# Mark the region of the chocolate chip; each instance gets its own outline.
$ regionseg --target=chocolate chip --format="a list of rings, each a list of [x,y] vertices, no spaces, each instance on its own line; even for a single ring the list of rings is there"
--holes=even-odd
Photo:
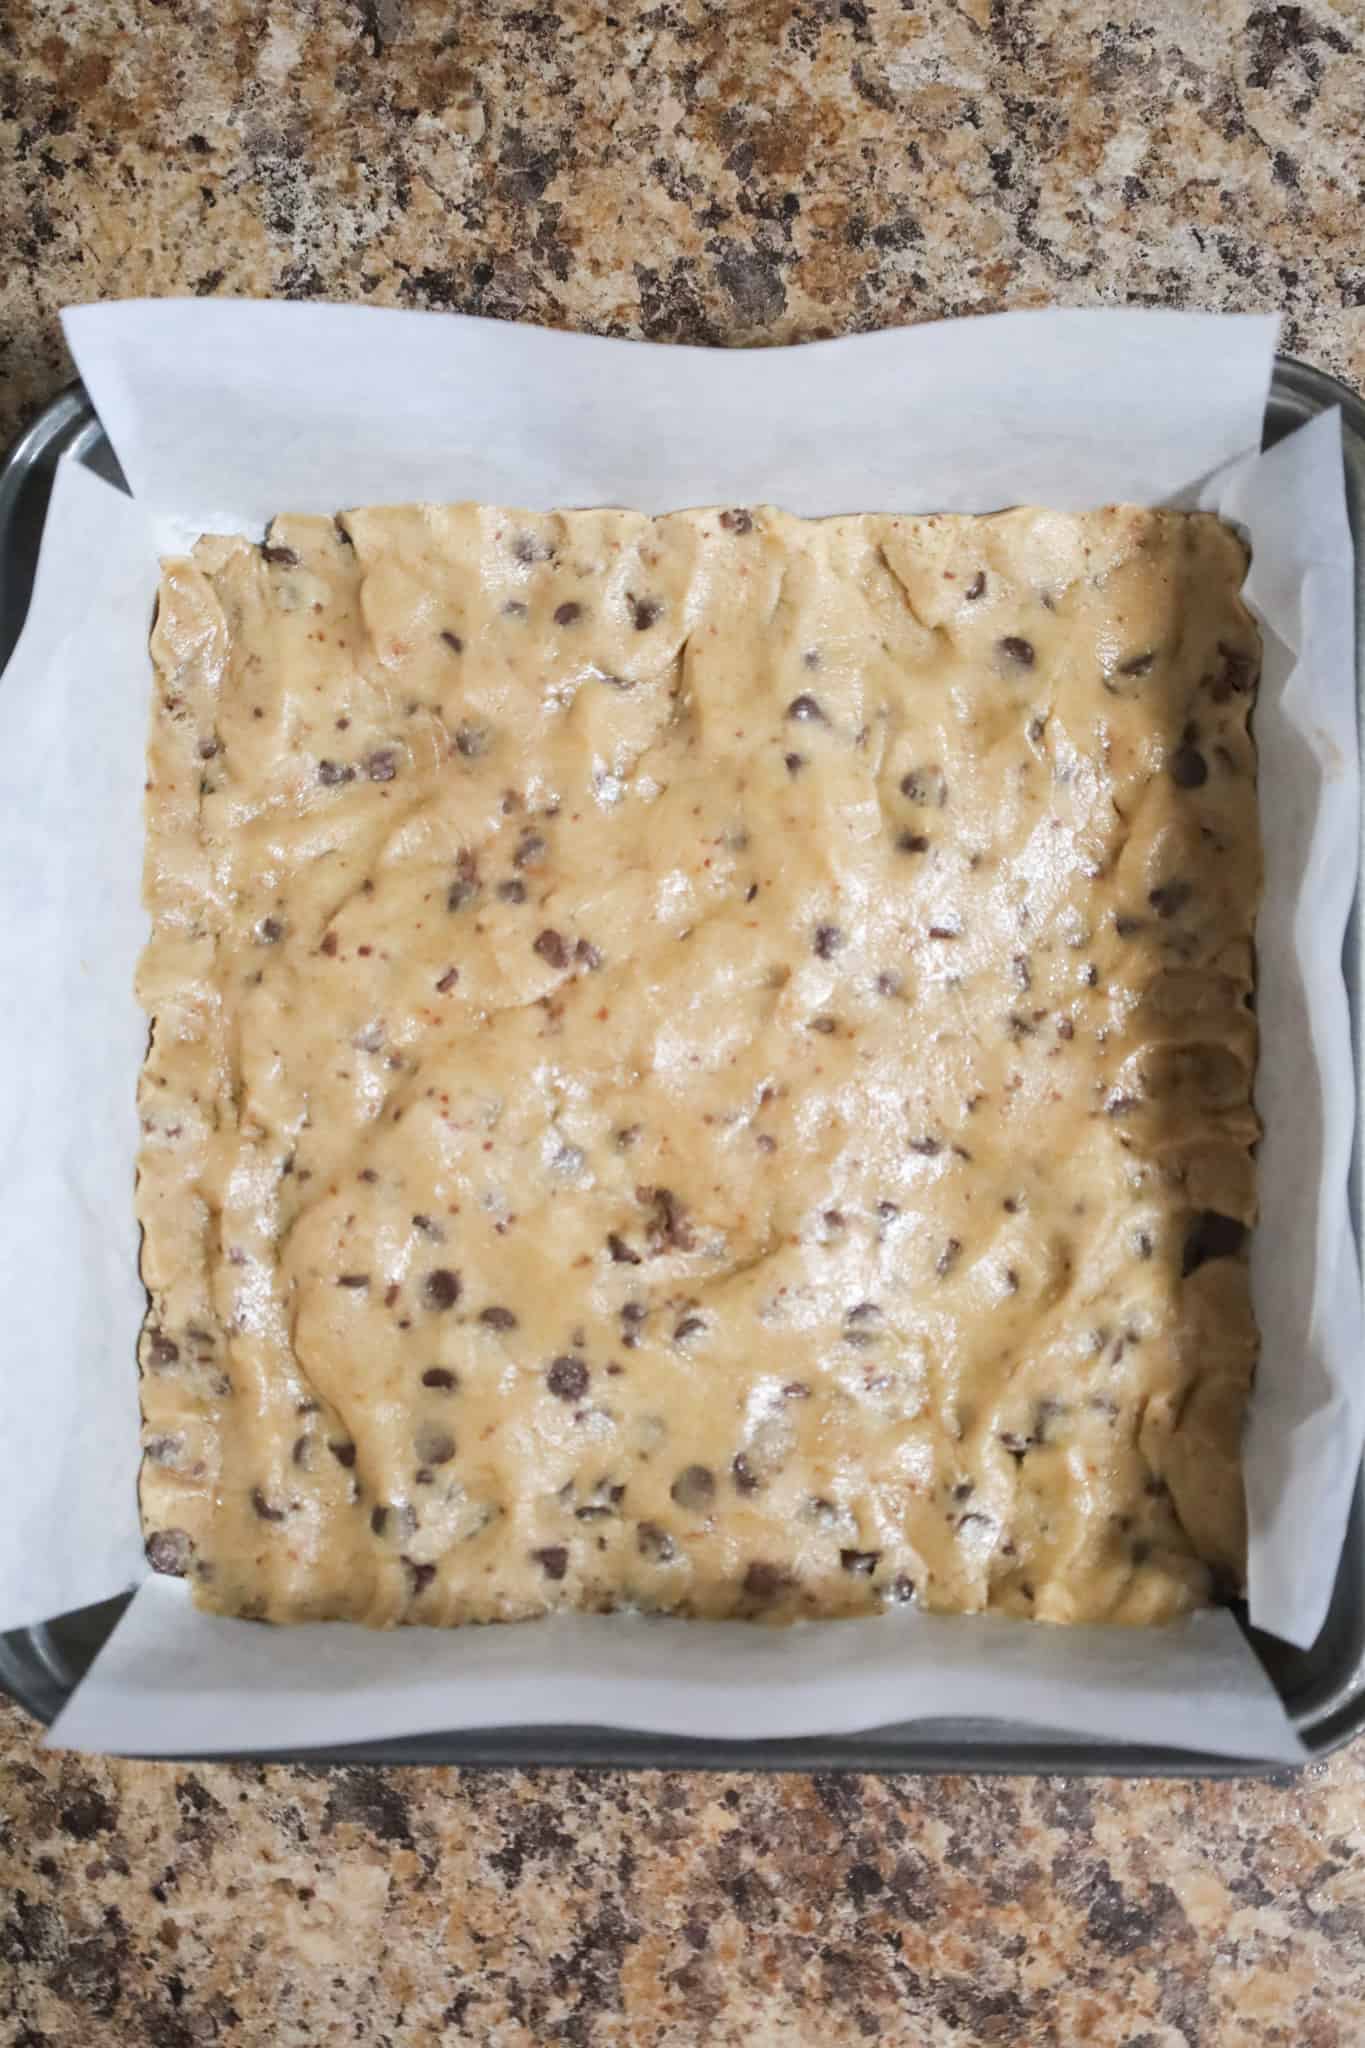
[[[383,1536],[387,1525],[389,1513],[387,1505],[379,1504],[372,1509],[370,1517],[370,1526],[373,1533],[377,1536]]]
[[[487,729],[469,722],[462,722],[456,729],[454,740],[457,751],[464,759],[480,758],[488,749],[489,737]]]
[[[547,850],[547,843],[543,835],[528,829],[523,835],[512,855],[513,864],[519,868],[537,862]]]
[[[685,1209],[673,1192],[665,1187],[641,1187],[636,1189],[636,1199],[653,1212],[647,1225],[651,1250],[656,1254],[669,1249],[691,1250],[693,1241],[691,1232],[685,1222]]]
[[[422,1371],[421,1384],[429,1389],[446,1392],[454,1392],[458,1385],[458,1377],[453,1371],[442,1367],[432,1367]]]
[[[1207,781],[1208,767],[1203,755],[1194,746],[1182,745],[1171,758],[1170,773],[1177,786],[1186,789],[1198,788]]]
[[[460,1296],[462,1289],[459,1274],[450,1269],[438,1268],[427,1272],[422,1285],[422,1298],[425,1306],[435,1311],[444,1311],[454,1306]]]
[[[423,1465],[438,1466],[450,1462],[456,1456],[456,1445],[454,1437],[449,1432],[436,1427],[424,1425],[416,1432],[415,1443],[416,1455]]]
[[[145,1553],[152,1570],[160,1575],[185,1576],[193,1559],[194,1545],[188,1533],[181,1528],[153,1531],[146,1539]]]
[[[496,889],[497,898],[506,903],[519,904],[526,900],[527,892],[525,885],[520,879],[512,878],[499,882]]]
[[[636,1533],[637,1547],[641,1555],[655,1562],[671,1561],[676,1555],[676,1546],[670,1534],[654,1521],[644,1521],[638,1525]]]
[[[939,1155],[943,1148],[941,1140],[931,1135],[927,1135],[909,1140],[908,1149],[919,1156],[932,1158]]]
[[[845,1317],[844,1341],[856,1348],[864,1348],[877,1342],[880,1336],[883,1317],[881,1309],[874,1302],[864,1301],[850,1309]]]
[[[297,1466],[307,1469],[310,1464],[312,1438],[305,1434],[298,1437],[294,1442],[291,1452],[291,1460]]]
[[[457,984],[459,977],[458,968],[450,967],[440,978],[435,985],[436,992],[443,994],[451,992]]]
[[[281,921],[273,917],[266,917],[258,926],[258,937],[261,942],[268,944],[278,943],[284,935],[284,926]]]
[[[199,742],[197,751],[200,758],[206,760],[211,759],[221,751],[221,742],[215,737],[208,737]]]
[[[628,594],[627,602],[630,608],[633,625],[637,631],[645,631],[657,622],[662,613],[662,605],[659,600],[652,598],[638,599]]]
[[[377,783],[385,783],[395,779],[397,768],[396,755],[392,749],[378,750],[368,758],[367,771],[370,781]]]
[[[1182,1276],[1187,1277],[1208,1261],[1235,1256],[1241,1250],[1247,1235],[1246,1226],[1236,1219],[1218,1212],[1206,1210],[1196,1215],[1185,1239],[1182,1258]]]
[[[159,1367],[165,1367],[178,1361],[180,1355],[178,1344],[158,1330],[150,1336],[149,1342],[150,1364]]]
[[[810,1399],[811,1390],[808,1384],[802,1381],[793,1380],[784,1384],[782,1391],[784,1397],[790,1399]]]
[[[549,1546],[532,1550],[531,1557],[540,1564],[547,1578],[554,1582],[562,1581],[566,1576],[568,1561],[568,1552],[564,1546]]]
[[[984,570],[979,570],[966,590],[964,594],[967,600],[974,601],[983,596],[987,587],[987,578]]]
[[[714,1474],[708,1467],[700,1464],[692,1464],[682,1470],[674,1480],[670,1488],[671,1499],[681,1507],[690,1512],[703,1512],[714,1500],[716,1485]]]
[[[498,1305],[490,1305],[481,1310],[478,1319],[481,1324],[491,1329],[501,1332],[511,1331],[518,1327],[518,1316],[508,1308]]]
[[[447,909],[453,912],[462,908],[477,896],[479,889],[479,874],[477,858],[471,850],[466,848],[461,850],[456,859],[456,877],[447,894]]]
[[[907,831],[901,833],[896,840],[896,850],[904,854],[921,855],[928,851],[930,843],[928,837],[922,834]]]
[[[1229,694],[1245,692],[1255,675],[1255,662],[1249,654],[1219,642],[1218,649],[1223,665],[1214,685],[1213,694],[1216,701],[1225,701]]]
[[[746,535],[753,530],[753,521],[751,512],[744,508],[732,508],[719,513],[719,524],[725,529],[737,535]]]
[[[747,1567],[743,1582],[744,1593],[751,1598],[762,1601],[773,1600],[789,1582],[788,1574],[775,1564],[755,1559]]]
[[[444,1231],[441,1225],[429,1216],[421,1212],[413,1214],[411,1221],[414,1228],[435,1241],[444,1241]]]
[[[948,790],[945,778],[937,767],[911,769],[902,778],[899,786],[902,795],[913,803],[943,808],[947,803]]]
[[[1003,638],[998,642],[1001,653],[1013,663],[1021,667],[1030,668],[1034,665],[1035,651],[1031,643],[1022,637],[1010,635]]]
[[[796,752],[787,752],[784,757],[785,765],[790,776],[794,777],[799,774],[806,764],[806,757]]]
[[[822,1035],[834,1035],[838,1028],[838,1023],[836,1018],[826,1013],[822,1013],[817,1015],[810,1020],[810,1029]]]
[[[1135,1255],[1140,1259],[1145,1260],[1152,1258],[1154,1248],[1154,1242],[1152,1236],[1146,1231],[1139,1231],[1133,1234],[1132,1244]]]
[[[594,1489],[593,1496],[574,1509],[575,1519],[584,1522],[609,1518],[616,1514],[625,1496],[626,1486],[602,1480]]]
[[[587,1392],[590,1377],[588,1369],[582,1360],[568,1354],[561,1354],[552,1361],[546,1375],[548,1390],[558,1398],[570,1403],[579,1399]]]
[[[563,628],[573,624],[582,616],[583,608],[579,602],[570,600],[562,603],[556,608],[553,615],[555,623]]]
[[[452,630],[443,629],[439,636],[441,640],[451,652],[457,655],[462,653],[464,644],[462,638]]]
[[[603,957],[598,948],[585,938],[580,938],[576,943],[574,949],[574,960],[591,971],[598,971],[603,963]]]
[[[1129,657],[1118,665],[1118,674],[1129,677],[1142,677],[1149,673],[1153,665],[1155,656],[1153,651],[1148,650]]]
[[[366,1273],[351,1273],[338,1276],[337,1285],[343,1288],[354,1290],[366,1289],[370,1284],[370,1275]]]
[[[521,533],[512,542],[512,554],[519,563],[528,565],[552,559],[554,554],[553,547],[528,533]]]
[[[642,1262],[640,1255],[634,1251],[619,1234],[614,1232],[608,1234],[606,1241],[607,1248],[613,1262],[628,1265],[638,1265]]]
[[[828,723],[825,714],[817,700],[809,694],[800,694],[788,704],[785,715],[788,719]]]
[[[845,1548],[840,1550],[840,1562],[842,1570],[857,1575],[869,1576],[874,1573],[881,1557],[881,1550],[865,1551]]]
[[[358,1451],[355,1443],[351,1441],[328,1440],[327,1448],[340,1465],[347,1469],[354,1468]]]
[[[273,1505],[267,1498],[261,1488],[257,1486],[252,1488],[250,1496],[252,1507],[258,1518],[271,1523],[282,1523],[286,1518],[286,1511]]]
[[[533,951],[555,969],[562,969],[567,966],[569,955],[565,941],[558,931],[547,928],[539,933],[533,942]]]
[[[824,924],[816,928],[813,941],[813,949],[817,957],[824,959],[830,959],[840,950],[845,942],[844,934],[836,925]]]
[[[1189,901],[1193,894],[1192,885],[1185,881],[1176,879],[1159,886],[1149,891],[1148,902],[1162,920],[1167,920],[1175,916]]]
[[[931,925],[928,929],[928,937],[935,941],[954,941],[961,937],[961,927],[942,925]]]
[[[421,1594],[437,1577],[437,1568],[434,1563],[426,1562],[419,1563],[405,1556],[402,1560],[411,1577],[411,1589],[414,1597]]]
[[[1074,1024],[1070,1018],[1062,1017],[1057,1024],[1058,1037],[1068,1042],[1074,1038]]]
[[[318,765],[318,780],[326,786],[334,786],[354,780],[355,772],[353,767],[341,764],[331,759],[321,759]]]
[[[745,1453],[741,1452],[734,1456],[731,1466],[732,1479],[737,1490],[743,1494],[750,1494],[759,1490],[760,1482]]]
[[[940,1277],[944,1277],[951,1272],[958,1261],[962,1250],[961,1241],[955,1237],[949,1237],[937,1258],[935,1270]]]
[[[300,558],[296,550],[284,545],[267,544],[262,545],[262,553],[266,562],[275,565],[288,567],[297,566]]]
[[[673,1336],[675,1342],[684,1342],[691,1337],[705,1331],[707,1326],[704,1318],[696,1315],[690,1315],[683,1318],[674,1329]]]

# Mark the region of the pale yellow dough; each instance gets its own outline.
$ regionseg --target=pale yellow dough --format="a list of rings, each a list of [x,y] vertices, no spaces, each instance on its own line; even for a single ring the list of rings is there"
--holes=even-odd
[[[1133,510],[803,522],[771,510],[534,515],[467,505],[278,519],[265,546],[212,537],[163,567],[147,807],[150,939],[139,983],[154,1029],[141,1085],[143,1269],[152,1304],[141,1345],[148,1553],[213,1609],[268,1618],[450,1623],[626,1605],[704,1615],[840,1615],[913,1599],[929,1609],[1155,1621],[1240,1581],[1245,1544],[1238,1440],[1256,1351],[1244,1237],[1254,1217],[1252,931],[1261,867],[1249,711],[1258,658],[1239,541],[1212,518]]]

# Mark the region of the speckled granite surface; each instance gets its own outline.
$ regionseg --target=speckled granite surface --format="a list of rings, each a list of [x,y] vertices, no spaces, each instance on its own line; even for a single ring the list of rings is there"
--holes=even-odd
[[[610,10],[589,0],[293,0],[10,0],[0,15],[0,432],[48,394],[64,373],[53,313],[62,302],[112,294],[203,292],[341,297],[464,310],[676,341],[772,343],[986,307],[1119,302],[1287,309],[1287,346],[1359,382],[1365,375],[1365,247],[1361,232],[1365,17],[1360,5],[1239,5],[1230,0],[850,0],[671,0]]]
[[[85,297],[185,291],[331,296],[468,310],[675,341],[776,342],[1004,305],[1119,302],[1287,309],[1286,346],[1357,383],[1365,381],[1365,8],[1101,0],[769,0],[624,6],[231,0],[9,0],[0,25],[0,437],[17,428],[65,378],[55,308]],[[220,2043],[771,2044],[1124,2044],[1124,2048],[1351,2048],[1365,2039],[1365,1746],[1291,1783],[1211,1786],[299,1771],[106,1765],[44,1754],[21,1714],[0,1709],[0,2040],[24,2048]]]
[[[1083,2041],[1105,2048],[1353,2048],[1365,2038],[1365,1907],[1360,1870],[1365,1841],[1358,1769],[1339,1762],[1291,1784],[1194,1787],[1032,1782],[414,1772],[159,1767],[40,1757],[11,1719],[0,1873],[0,2038],[18,2048],[183,2048],[202,2043],[497,2043],[499,2048],[720,2048],[838,2048],[875,2039],[917,2048],[1072,2048]]]

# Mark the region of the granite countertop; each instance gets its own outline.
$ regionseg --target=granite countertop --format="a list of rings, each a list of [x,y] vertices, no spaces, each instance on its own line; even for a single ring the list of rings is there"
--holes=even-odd
[[[1365,21],[1342,7],[1169,0],[750,0],[742,7],[683,0],[608,14],[582,0],[444,6],[420,1],[11,0],[0,24],[0,439],[17,430],[68,375],[55,313],[67,301],[140,293],[269,294],[449,308],[671,341],[774,343],[1002,306],[1128,303],[1285,310],[1285,347],[1358,384],[1365,381]],[[22,2048],[326,2041],[631,2044],[1030,2043],[1345,2048],[1365,2038],[1365,1744],[1295,1779],[1207,1786],[1019,1781],[173,1767],[48,1756],[19,1711],[0,1708],[0,2036]]]

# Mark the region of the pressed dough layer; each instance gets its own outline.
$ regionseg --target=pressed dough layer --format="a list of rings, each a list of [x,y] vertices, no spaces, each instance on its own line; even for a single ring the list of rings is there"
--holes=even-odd
[[[1256,1351],[1244,1240],[1254,1216],[1252,930],[1261,867],[1249,711],[1259,658],[1239,542],[1213,518],[1134,510],[804,522],[771,510],[535,515],[464,505],[278,519],[265,547],[214,537],[163,567],[147,806],[150,939],[140,977],[153,1035],[142,1082],[144,1516],[154,1565],[187,1572],[203,1605],[245,1615],[450,1623],[627,1604],[704,1615],[835,1615],[911,1600],[933,1609],[1153,1621],[1240,1580],[1245,1540],[1238,1440]]]

